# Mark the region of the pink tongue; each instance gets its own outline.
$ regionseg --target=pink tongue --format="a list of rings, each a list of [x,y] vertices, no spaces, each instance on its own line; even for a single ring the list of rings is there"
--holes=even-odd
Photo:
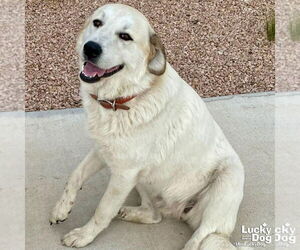
[[[104,69],[102,69],[98,67],[94,64],[90,62],[86,62],[86,63],[83,69],[83,73],[87,76],[92,77],[99,76],[99,77],[103,76],[106,70]]]

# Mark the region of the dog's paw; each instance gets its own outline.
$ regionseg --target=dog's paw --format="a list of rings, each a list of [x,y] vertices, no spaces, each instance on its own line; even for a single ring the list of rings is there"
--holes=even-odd
[[[125,206],[120,209],[116,218],[127,221],[136,223],[140,223],[151,224],[158,223],[162,220],[162,216],[159,212],[149,208],[137,207],[129,207]]]
[[[61,241],[63,245],[70,247],[83,247],[87,245],[93,241],[94,240],[94,236],[90,231],[85,228],[87,227],[80,227],[82,228],[77,228],[71,231],[67,234],[65,235]]]
[[[131,221],[135,221],[137,217],[138,218],[144,215],[144,212],[142,208],[138,207],[134,207],[124,206],[125,207],[121,207],[117,215],[117,218],[122,220]]]
[[[63,201],[59,201],[56,205],[52,211],[49,221],[51,226],[53,224],[58,224],[61,222],[65,221],[70,213],[72,208],[73,202],[64,200]]]
[[[121,207],[121,208],[118,213],[117,216],[117,218],[121,219],[125,219],[125,218],[129,212],[127,207]]]

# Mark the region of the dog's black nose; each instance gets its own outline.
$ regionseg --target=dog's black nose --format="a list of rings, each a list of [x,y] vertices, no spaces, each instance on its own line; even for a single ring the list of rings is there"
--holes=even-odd
[[[101,55],[102,51],[102,50],[101,46],[97,43],[92,41],[88,41],[84,46],[83,50],[84,54],[89,60],[94,59]]]

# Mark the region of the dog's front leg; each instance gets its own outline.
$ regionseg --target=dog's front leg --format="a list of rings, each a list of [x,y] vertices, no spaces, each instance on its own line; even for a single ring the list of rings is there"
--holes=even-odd
[[[121,169],[121,173],[112,173],[110,181],[106,191],[101,200],[96,210],[94,215],[87,224],[80,228],[76,228],[64,236],[62,240],[62,243],[67,246],[74,247],[81,247],[85,246],[94,240],[97,235],[108,226],[111,221],[117,214],[131,190],[133,189],[136,184],[137,174],[138,176],[138,171],[134,170],[128,170],[123,173]]]
[[[66,185],[63,193],[61,197],[55,206],[51,214],[50,220],[50,224],[57,223],[61,222],[67,219],[69,213],[70,213],[71,209],[74,204],[77,194],[78,190],[80,189],[86,179],[87,179],[91,176],[106,166],[103,160],[99,157],[96,147],[89,152],[89,153],[74,171],[70,177]]]

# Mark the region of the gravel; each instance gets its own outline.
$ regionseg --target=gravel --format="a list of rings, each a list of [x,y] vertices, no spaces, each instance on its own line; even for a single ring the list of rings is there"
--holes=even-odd
[[[141,11],[150,21],[161,38],[166,48],[168,60],[184,79],[203,97],[221,96],[226,95],[267,91],[273,91],[275,87],[275,47],[274,42],[269,42],[266,37],[265,27],[267,19],[274,9],[274,0],[228,0],[224,1],[214,0],[191,0],[187,1],[167,0],[156,1],[140,0],[126,0],[122,1],[109,1],[122,3],[130,5]],[[95,9],[108,1],[90,0],[81,1],[77,0],[47,0],[28,0],[26,8],[26,69],[25,73],[26,85],[26,111],[57,109],[80,107],[79,85],[76,55],[74,49],[77,34],[85,20]]]

